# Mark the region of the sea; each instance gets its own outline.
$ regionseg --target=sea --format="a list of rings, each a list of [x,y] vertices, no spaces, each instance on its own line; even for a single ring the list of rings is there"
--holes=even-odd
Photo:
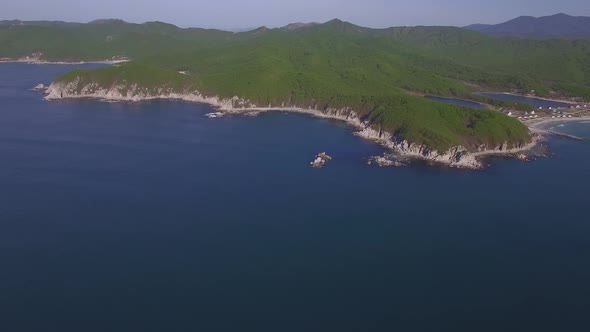
[[[172,101],[117,103],[94,100],[45,101],[41,92],[29,90],[74,68],[94,68],[99,65],[43,65],[0,63],[0,331],[504,331],[588,331],[590,324],[590,142],[555,137],[545,142],[550,155],[528,162],[502,158],[488,160],[489,167],[480,171],[459,170],[416,162],[404,167],[367,166],[367,159],[385,151],[379,146],[355,136],[352,129],[339,122],[277,111],[253,116],[205,117],[214,110],[206,105]],[[590,138],[590,122],[554,124],[556,130]],[[334,158],[322,169],[308,166],[316,154],[325,151]]]

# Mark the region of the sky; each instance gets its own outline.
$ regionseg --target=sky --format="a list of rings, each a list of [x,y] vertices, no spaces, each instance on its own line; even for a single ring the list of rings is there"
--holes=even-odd
[[[0,12],[0,20],[9,19],[34,20],[58,20],[74,22],[87,22],[95,19],[110,18],[119,18],[130,22],[141,23],[148,21],[163,21],[183,27],[197,27],[231,29],[255,28],[260,26],[277,27],[294,22],[324,22],[337,18],[362,26],[378,28],[395,26],[434,25],[445,25],[462,26],[474,23],[499,23],[522,15],[541,16],[562,13],[579,16],[590,16],[589,0],[408,0],[404,1],[392,0],[219,0],[102,0],[98,1],[76,0],[20,0],[16,1],[3,1]]]

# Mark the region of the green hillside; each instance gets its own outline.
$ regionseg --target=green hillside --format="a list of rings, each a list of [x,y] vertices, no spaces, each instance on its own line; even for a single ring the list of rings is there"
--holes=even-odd
[[[492,38],[478,33],[457,28],[435,27],[368,29],[337,20],[323,24],[296,29],[261,29],[237,34],[215,30],[184,29],[158,22],[139,25],[115,21],[104,21],[78,26],[20,26],[0,27],[0,56],[21,56],[30,52],[42,52],[47,59],[72,60],[102,59],[120,55],[128,56],[135,60],[128,64],[92,71],[74,71],[58,79],[63,82],[79,78],[88,83],[95,82],[104,87],[123,84],[134,84],[155,90],[160,87],[169,87],[178,92],[196,89],[206,94],[227,97],[240,96],[260,105],[280,106],[284,104],[321,109],[351,107],[375,126],[417,143],[423,143],[440,150],[459,144],[474,148],[481,144],[496,145],[506,141],[515,144],[529,140],[528,130],[521,123],[498,112],[472,109],[441,104],[408,93],[452,96],[484,102],[498,107],[527,108],[523,105],[488,100],[472,93],[483,90],[514,90],[525,91],[536,90],[541,96],[551,92],[567,96],[590,98],[590,42],[585,40],[516,40]]]
[[[104,60],[122,56],[131,58],[135,58],[159,53],[163,51],[186,50],[221,43],[232,36],[232,33],[218,30],[196,29],[181,29],[173,25],[160,22],[150,22],[142,24],[132,24],[117,20],[102,20],[86,24],[62,24],[47,22],[26,22],[22,24],[0,25],[0,57],[16,58],[30,55],[34,53],[42,53],[42,59],[50,61],[91,61]]]
[[[537,40],[492,38],[476,32],[453,27],[425,27],[370,29],[337,20],[323,24],[299,29],[261,29],[242,33],[203,29],[183,29],[161,22],[133,24],[117,20],[100,20],[85,25],[60,22],[33,22],[5,21],[0,26],[0,57],[16,58],[42,52],[42,59],[56,61],[103,60],[122,55],[137,60],[158,55],[203,50],[209,48],[242,49],[262,44],[265,49],[288,46],[302,62],[311,57],[302,48],[322,46],[321,52],[347,50],[350,46],[366,49],[361,53],[358,49],[350,56],[362,61],[358,56],[375,58],[387,53],[387,63],[381,64],[384,71],[395,74],[395,85],[399,88],[443,96],[459,96],[473,100],[471,93],[475,88],[467,87],[465,83],[474,84],[482,89],[532,91],[544,97],[552,91],[565,96],[590,98],[590,40]],[[312,49],[314,58],[322,55]],[[193,57],[187,64],[198,61]],[[292,41],[297,45],[288,45]]]
[[[487,110],[479,110],[433,102],[421,97],[412,96],[392,86],[390,91],[384,88],[371,92],[371,88],[379,85],[369,85],[357,91],[353,86],[358,83],[333,84],[330,79],[319,76],[302,74],[295,77],[289,82],[281,84],[281,79],[288,77],[280,74],[274,79],[270,71],[257,75],[253,75],[259,67],[233,74],[235,83],[225,87],[224,82],[232,81],[231,75],[207,75],[199,80],[193,75],[178,74],[176,71],[154,66],[136,63],[130,63],[124,65],[96,70],[75,70],[61,77],[56,81],[67,82],[81,79],[80,89],[88,83],[96,83],[100,86],[108,87],[126,82],[129,86],[136,83],[155,94],[161,88],[168,88],[180,93],[197,89],[213,95],[219,92],[223,97],[242,96],[260,105],[272,105],[278,108],[285,102],[291,105],[321,109],[349,107],[358,112],[364,120],[368,121],[376,128],[394,133],[399,137],[412,142],[425,144],[436,150],[443,151],[452,146],[461,145],[474,149],[481,145],[496,146],[506,142],[517,144],[527,142],[530,138],[527,128],[518,121],[499,112]],[[270,79],[268,84],[256,84],[253,77]],[[239,80],[240,75],[246,75],[243,80]],[[231,71],[235,67],[227,67]],[[215,87],[223,87],[217,91]]]

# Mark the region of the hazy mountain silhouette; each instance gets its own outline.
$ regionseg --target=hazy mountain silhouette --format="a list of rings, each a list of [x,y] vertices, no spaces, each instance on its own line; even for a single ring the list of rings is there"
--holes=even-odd
[[[556,38],[590,38],[590,17],[577,17],[564,14],[558,14],[554,15],[536,18],[529,16],[522,16],[504,23],[495,25],[475,24],[465,27],[467,29],[480,32],[494,36],[499,37],[535,38],[539,39]]]

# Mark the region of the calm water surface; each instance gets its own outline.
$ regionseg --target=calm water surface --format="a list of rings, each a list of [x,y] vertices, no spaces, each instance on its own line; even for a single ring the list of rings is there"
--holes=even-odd
[[[445,98],[433,96],[426,96],[427,99],[453,105],[464,106],[479,109],[485,109],[486,107],[487,106],[474,102],[457,99],[449,98]]]
[[[479,95],[499,100],[508,101],[519,102],[531,105],[535,107],[540,107],[547,108],[551,107],[556,108],[560,108],[569,107],[571,104],[560,102],[528,97],[507,94],[485,93],[477,93]]]
[[[574,122],[568,121],[564,122],[557,122],[548,124],[544,127],[553,131],[560,132],[572,135],[583,139],[590,140],[590,121],[576,121]]]
[[[46,102],[38,92],[26,90],[40,82],[47,82],[73,67],[0,64],[0,328],[4,331],[587,331],[590,324],[590,219],[587,215],[590,172],[590,142],[556,139],[548,143],[554,156],[529,163],[496,159],[486,171],[464,171],[418,165],[401,168],[367,167],[365,158],[382,153],[381,148],[351,135],[351,130],[339,123],[296,114],[276,113],[208,119],[203,115],[211,110],[208,106],[166,101],[137,104],[108,103],[89,100]],[[325,169],[311,169],[307,163],[320,151],[326,151],[335,158]],[[588,123],[571,130],[590,133]]]

